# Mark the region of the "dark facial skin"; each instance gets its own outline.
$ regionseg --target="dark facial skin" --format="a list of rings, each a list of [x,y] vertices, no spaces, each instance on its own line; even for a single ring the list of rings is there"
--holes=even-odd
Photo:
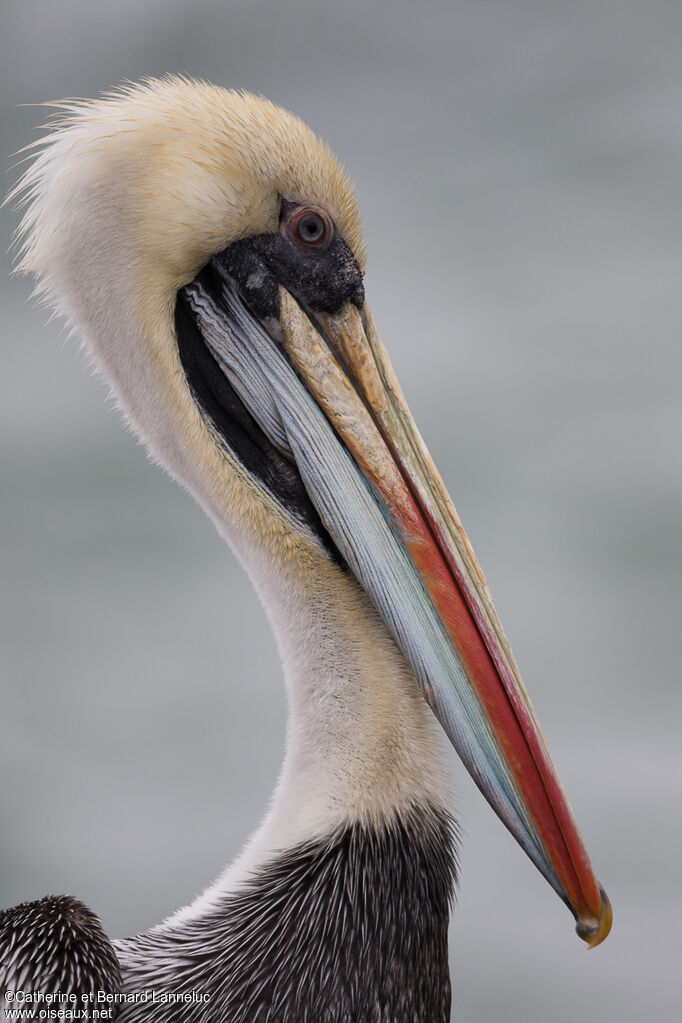
[[[362,273],[350,249],[337,232],[328,214],[317,207],[296,205],[283,201],[279,233],[256,236],[236,242],[212,258],[195,279],[194,285],[212,296],[220,304],[225,275],[234,280],[246,305],[261,320],[278,319],[280,310],[279,288],[282,284],[303,306],[313,311],[337,312],[348,300],[361,307],[364,301]],[[319,539],[331,560],[344,568],[342,558],[323,526],[294,464],[274,447],[250,414],[204,342],[185,293],[182,288],[177,295],[175,322],[179,353],[194,399],[225,445],[284,508]]]
[[[224,272],[235,280],[246,303],[258,318],[279,318],[279,285],[284,286],[300,303],[313,311],[336,312],[349,300],[360,308],[365,300],[362,273],[349,247],[335,229],[329,216],[315,207],[300,207],[282,200],[280,232],[273,234],[254,236],[234,243],[211,260]],[[325,234],[314,241],[307,241],[307,235],[314,236],[315,216],[324,220]]]

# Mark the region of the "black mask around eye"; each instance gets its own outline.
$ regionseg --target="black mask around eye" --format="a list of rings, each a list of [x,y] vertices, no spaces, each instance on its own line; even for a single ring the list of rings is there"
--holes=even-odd
[[[279,317],[279,285],[284,286],[298,301],[311,310],[335,313],[349,300],[360,308],[365,300],[361,270],[349,247],[336,230],[329,214],[320,207],[309,205],[303,206],[283,201],[279,233],[259,235],[235,242],[213,258],[212,262],[220,272],[227,274],[235,280],[246,303],[258,318]]]

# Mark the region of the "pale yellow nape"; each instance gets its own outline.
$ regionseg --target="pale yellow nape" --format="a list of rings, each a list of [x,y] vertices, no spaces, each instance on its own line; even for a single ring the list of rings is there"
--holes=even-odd
[[[399,808],[442,799],[447,789],[435,721],[404,658],[369,599],[353,576],[331,561],[315,534],[294,520],[220,442],[193,399],[179,355],[174,318],[177,292],[214,256],[237,239],[278,230],[280,199],[325,206],[362,269],[366,255],[356,201],[350,182],[327,146],[298,118],[262,98],[173,77],[129,86],[101,99],[60,104],[62,114],[17,188],[26,198],[22,271],[37,274],[40,289],[79,331],[99,369],[106,375],[128,420],[154,457],[193,493],[245,565],[267,609],[278,642],[290,699],[287,753],[269,815],[250,848],[249,863],[276,847],[330,832],[343,820],[389,815]]]

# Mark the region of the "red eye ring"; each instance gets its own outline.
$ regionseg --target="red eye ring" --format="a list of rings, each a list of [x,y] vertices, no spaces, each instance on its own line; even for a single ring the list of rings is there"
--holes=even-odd
[[[297,207],[284,223],[285,234],[293,243],[307,251],[323,252],[327,249],[334,236],[334,224],[328,213],[320,207],[312,206]]]

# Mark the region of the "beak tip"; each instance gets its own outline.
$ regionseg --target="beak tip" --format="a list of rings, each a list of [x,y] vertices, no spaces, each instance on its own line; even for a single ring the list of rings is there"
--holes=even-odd
[[[613,913],[610,901],[604,890],[600,885],[601,904],[598,916],[584,915],[578,917],[576,925],[576,934],[587,943],[588,949],[592,949],[603,942],[610,933],[613,919]]]

